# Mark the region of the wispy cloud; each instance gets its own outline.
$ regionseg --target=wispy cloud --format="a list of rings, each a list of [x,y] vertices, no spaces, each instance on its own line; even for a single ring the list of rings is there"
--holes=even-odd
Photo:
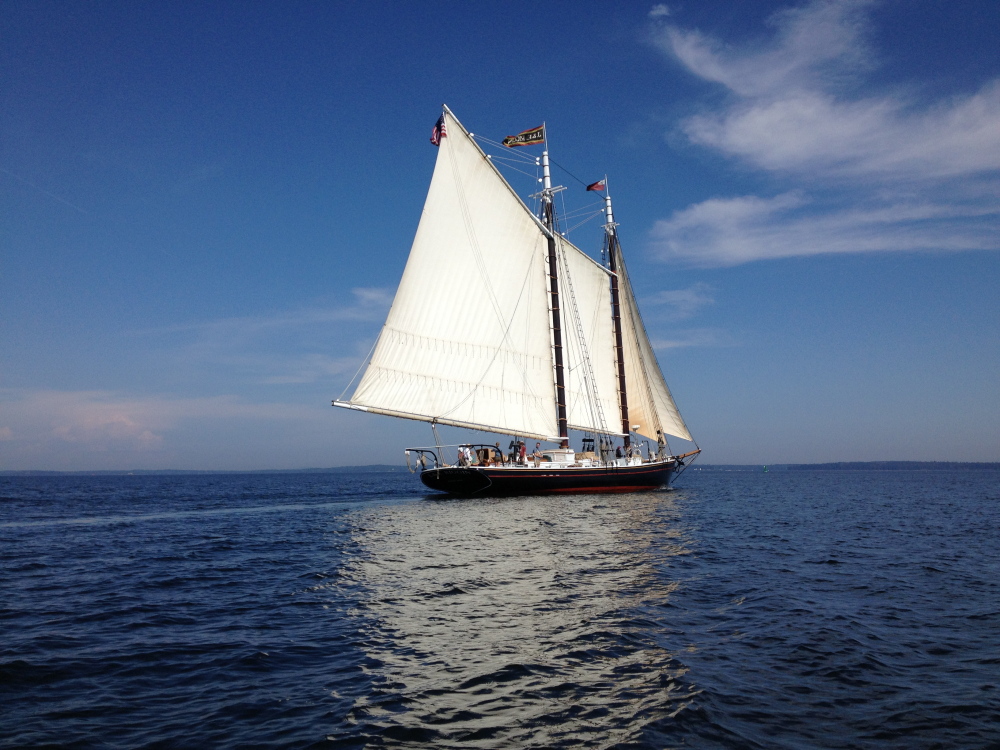
[[[655,307],[660,306],[669,308],[668,318],[672,320],[680,320],[689,318],[696,314],[701,308],[714,303],[711,286],[703,283],[697,283],[685,289],[661,291],[643,300],[643,306]]]
[[[192,367],[218,367],[228,369],[234,376],[268,386],[343,380],[344,374],[353,374],[373,342],[378,323],[383,321],[392,299],[392,290],[380,288],[356,288],[351,291],[351,297],[339,304],[317,305],[263,315],[234,317],[143,332],[145,334],[174,340],[171,350],[173,356],[182,360]]]
[[[382,320],[392,300],[392,290],[381,288],[355,288],[351,290],[352,300],[336,305],[307,307],[273,314],[225,318],[213,321],[182,326],[175,326],[164,330],[173,331],[189,331],[197,333],[202,341],[209,342],[221,339],[228,341],[249,339],[271,332],[345,322],[361,322]]]
[[[361,363],[363,355],[359,352],[353,355],[338,357],[332,357],[322,354],[309,354],[291,359],[283,360],[282,367],[282,374],[267,376],[263,378],[261,382],[273,385],[307,383],[312,383],[325,379],[339,378],[341,376],[354,373]]]
[[[669,337],[654,338],[651,343],[654,349],[660,351],[677,348],[730,346],[735,345],[732,336],[728,333],[722,330],[710,328],[698,328],[673,331]]]
[[[775,175],[793,189],[776,196],[721,196],[684,209],[654,226],[653,243],[661,257],[705,264],[734,264],[756,259],[843,252],[1000,249],[1000,209],[997,202],[1000,164],[1000,81],[993,80],[974,93],[926,103],[906,92],[874,93],[865,86],[866,75],[878,66],[877,56],[868,41],[870,25],[865,11],[875,3],[865,0],[820,0],[773,16],[774,35],[767,43],[734,47],[696,31],[664,24],[656,36],[658,46],[696,76],[722,86],[729,95],[723,104],[683,119],[679,130],[692,142]]]

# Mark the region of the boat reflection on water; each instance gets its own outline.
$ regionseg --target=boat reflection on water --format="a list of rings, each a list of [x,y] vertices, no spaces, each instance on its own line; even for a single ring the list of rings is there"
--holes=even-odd
[[[676,582],[670,579],[669,559],[687,553],[686,541],[678,530],[670,492],[631,495],[429,501],[378,507],[359,520],[356,556],[343,572],[366,592],[357,611],[372,692],[354,703],[343,730],[350,735],[390,738],[394,745],[469,743],[484,747],[566,744],[597,747],[637,739],[650,723],[684,709],[695,693],[679,660],[656,643],[655,636],[664,626],[659,620]]]

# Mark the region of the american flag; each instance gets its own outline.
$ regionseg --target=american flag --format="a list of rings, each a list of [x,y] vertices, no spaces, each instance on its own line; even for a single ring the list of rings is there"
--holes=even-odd
[[[586,189],[588,191],[601,191],[605,190],[606,186],[606,179],[603,179],[587,186]]]
[[[447,136],[444,115],[442,114],[439,118],[434,127],[429,141],[435,146],[439,146],[441,139]]]

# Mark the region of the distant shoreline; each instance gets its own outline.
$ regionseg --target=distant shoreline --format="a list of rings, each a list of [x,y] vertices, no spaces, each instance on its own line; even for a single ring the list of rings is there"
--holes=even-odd
[[[695,464],[690,470],[720,472],[801,471],[944,471],[985,470],[1000,471],[1000,462],[932,462],[910,461],[875,461],[871,462],[840,462],[816,464],[737,464],[733,465]],[[320,468],[241,470],[99,470],[59,471],[37,470],[0,470],[1,477],[35,476],[175,476],[293,474],[382,473],[400,472],[407,471],[404,465],[374,464]]]
[[[33,470],[0,470],[0,476],[181,476],[218,475],[296,474],[359,473],[378,473],[403,472],[407,470],[405,465],[393,465],[375,464],[370,465],[331,467],[325,468],[243,470],[169,470],[165,469],[141,470],[87,470],[65,471]]]
[[[873,461],[871,462],[839,462],[815,464],[781,464],[729,465],[693,465],[692,470],[711,471],[789,471],[805,470],[810,471],[943,471],[976,470],[1000,470],[1000,462],[935,462],[913,461]]]

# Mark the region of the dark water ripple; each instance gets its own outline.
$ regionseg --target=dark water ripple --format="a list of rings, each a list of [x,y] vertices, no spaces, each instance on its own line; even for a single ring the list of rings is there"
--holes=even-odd
[[[689,472],[678,491],[628,496],[443,501],[426,498],[406,474],[0,478],[0,745],[7,747],[269,747],[1000,748],[1000,475],[990,472],[792,472],[761,474]]]

